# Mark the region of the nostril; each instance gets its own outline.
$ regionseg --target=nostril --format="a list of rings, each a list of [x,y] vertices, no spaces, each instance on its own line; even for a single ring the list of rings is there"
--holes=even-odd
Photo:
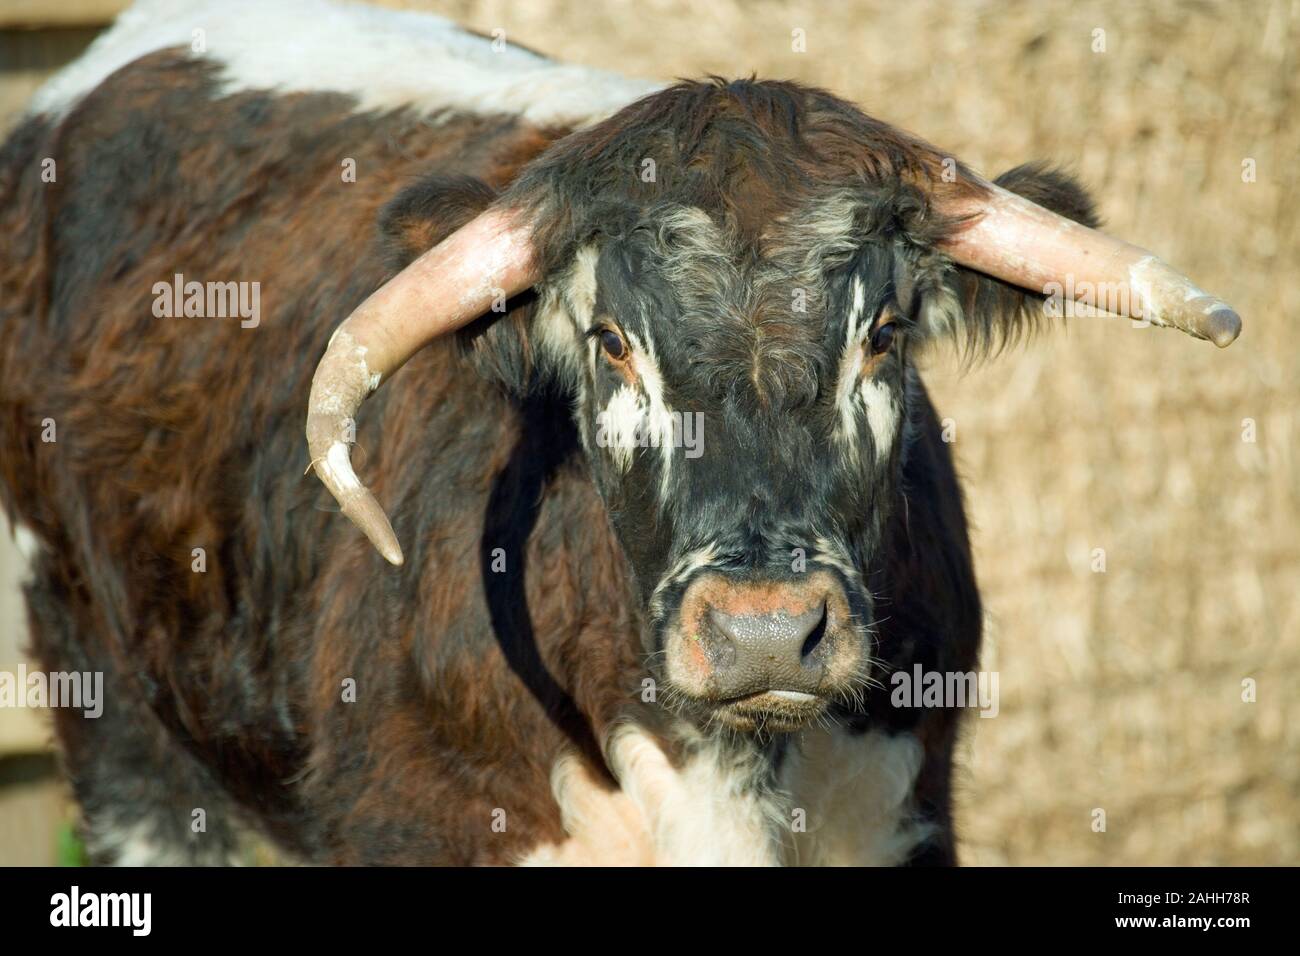
[[[712,633],[720,637],[723,645],[733,649],[739,644],[743,642],[743,634],[738,633],[733,617],[713,608],[708,609],[708,619],[711,626]]]
[[[765,661],[765,667],[777,661],[800,665],[813,655],[827,635],[828,608],[825,600],[801,613],[793,614],[781,611],[758,614],[728,614],[715,608],[708,610],[709,631],[715,638],[712,644],[716,664],[728,664],[742,657],[752,662]]]
[[[816,621],[804,640],[801,650],[801,660],[809,657],[823,640],[827,629],[827,607],[824,600],[817,614]]]
[[[668,668],[685,690],[708,700],[729,701],[775,692],[817,696],[841,679],[839,672],[849,670],[856,655],[845,596],[826,576],[784,580],[731,580],[717,575],[698,579],[688,587],[666,645]]]
[[[708,648],[708,655],[715,666],[729,667],[735,664],[742,643],[732,629],[732,619],[711,607],[708,612],[709,627],[701,635]]]

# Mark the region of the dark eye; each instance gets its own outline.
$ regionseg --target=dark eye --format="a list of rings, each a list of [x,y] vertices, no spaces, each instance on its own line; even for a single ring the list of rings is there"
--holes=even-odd
[[[620,335],[612,330],[606,329],[599,334],[602,347],[610,359],[621,360],[626,355],[626,346]]]
[[[886,322],[877,326],[871,334],[870,342],[872,354],[882,354],[890,348],[894,339],[896,324],[892,322]]]

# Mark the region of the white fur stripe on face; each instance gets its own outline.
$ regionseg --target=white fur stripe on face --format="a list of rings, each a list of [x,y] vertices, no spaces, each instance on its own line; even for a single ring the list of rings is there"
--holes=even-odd
[[[861,341],[861,331],[859,326],[865,306],[865,289],[860,277],[854,276],[851,283],[852,289],[852,301],[850,309],[846,339],[846,348],[851,347],[853,343]]]
[[[665,386],[653,341],[623,329],[629,347],[629,364],[636,383],[621,386],[597,415],[597,445],[608,448],[620,470],[626,473],[634,461],[636,449],[647,446],[656,449],[660,467],[659,498],[661,506],[667,502],[674,465],[675,450],[681,439],[682,427],[667,400]],[[573,327],[580,342],[595,322],[599,250],[592,244],[579,249],[563,284],[564,298]],[[590,375],[595,379],[600,358],[599,340],[592,339],[586,353]],[[555,331],[548,335],[548,340],[558,342],[568,339]]]
[[[666,499],[673,465],[675,436],[673,412],[666,402],[664,384],[652,342],[648,338],[644,341],[634,333],[628,331],[627,336],[632,348],[631,363],[648,402],[647,423],[650,433],[650,443],[658,446],[661,469],[660,477],[661,499]]]
[[[866,412],[868,426],[873,436],[877,460],[885,458],[890,451],[898,424],[898,407],[893,395],[887,385],[875,379],[868,379],[862,385],[860,392]]]
[[[562,340],[566,354],[576,348],[575,356],[580,355],[583,348],[584,337],[594,322],[597,288],[596,269],[600,253],[595,246],[587,245],[577,250],[572,264],[560,286],[566,315],[558,317],[569,326],[562,337],[557,331],[547,337],[558,342]],[[586,351],[588,368],[594,378],[597,347],[593,341]]]
[[[555,286],[543,286],[532,320],[533,338],[539,353],[544,355],[574,381],[581,381],[583,337],[579,331],[572,307]]]
[[[815,542],[817,554],[814,560],[819,563],[835,568],[845,575],[850,581],[861,582],[861,574],[848,557],[844,550],[831,540],[824,537],[818,537]]]
[[[839,414],[839,420],[836,427],[836,438],[847,447],[851,454],[856,458],[859,444],[856,402],[857,387],[860,377],[864,358],[860,341],[850,341],[841,360],[836,389],[836,403]]]
[[[621,471],[625,472],[630,469],[639,441],[645,416],[644,402],[641,396],[628,385],[623,385],[613,395],[605,407],[597,416],[598,436],[603,436],[601,443],[608,451]]]
[[[711,543],[703,547],[692,550],[681,556],[663,576],[655,588],[650,602],[652,614],[662,613],[662,592],[670,586],[682,583],[697,571],[713,564],[721,554],[715,544]]]
[[[859,450],[858,406],[862,407],[874,442],[877,461],[887,456],[893,444],[899,417],[898,405],[887,385],[872,378],[861,380],[865,360],[864,345],[872,323],[862,321],[865,305],[865,288],[857,276],[852,278],[852,300],[849,311],[844,352],[837,377],[836,400],[839,417],[835,432],[836,438],[856,460]]]
[[[625,472],[631,467],[636,449],[646,446],[656,449],[660,472],[660,504],[666,503],[679,429],[675,424],[675,417],[665,398],[663,381],[652,344],[633,333],[626,332],[630,354],[630,363],[637,383],[620,386],[597,416],[598,444],[608,448],[620,470]],[[598,345],[592,343],[593,362]]]
[[[517,115],[539,124],[586,123],[606,116],[659,86],[598,70],[555,62],[513,45],[469,33],[449,20],[429,14],[320,0],[212,0],[139,0],[77,60],[57,74],[32,98],[31,112],[58,116],[115,71],[141,56],[166,48],[182,48],[197,58],[209,58],[220,66],[222,93],[267,89],[279,93],[340,92],[357,98],[359,110],[386,110],[408,106],[427,113],[439,111]]]
[[[706,546],[689,552],[676,562],[670,574],[672,583],[680,583],[697,571],[714,563],[719,555],[719,551],[715,544],[711,543]]]
[[[589,328],[593,320],[597,291],[596,269],[599,258],[599,251],[594,245],[582,246],[576,253],[569,272],[566,292],[578,331],[582,332]]]

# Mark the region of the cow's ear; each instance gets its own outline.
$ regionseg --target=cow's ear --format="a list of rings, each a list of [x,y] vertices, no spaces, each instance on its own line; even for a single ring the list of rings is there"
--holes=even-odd
[[[1074,221],[1096,228],[1100,224],[1093,200],[1084,187],[1068,172],[1045,163],[1038,162],[1021,165],[1004,173],[995,180],[996,184],[1056,213]]]
[[[1045,295],[1026,290],[978,272],[953,265],[947,257],[933,252],[921,256],[912,264],[915,287],[920,295],[918,319],[926,338],[949,337],[956,339],[970,359],[986,356],[1033,333],[1044,324],[1061,321],[1050,316]],[[1099,225],[1094,204],[1086,190],[1070,174],[1039,162],[1016,167],[996,178],[995,183],[1065,217],[1092,227]]]
[[[380,212],[379,228],[386,263],[394,272],[399,271],[486,209],[495,198],[495,192],[483,182],[470,176],[428,175],[403,188]]]
[[[474,177],[430,175],[413,182],[386,204],[380,215],[380,233],[387,264],[396,273],[485,210],[497,197],[495,190]],[[533,316],[537,309],[537,295],[530,290],[503,302],[493,304],[495,308],[457,331],[456,338],[477,373],[516,394],[528,393],[558,376],[551,354],[534,346]]]

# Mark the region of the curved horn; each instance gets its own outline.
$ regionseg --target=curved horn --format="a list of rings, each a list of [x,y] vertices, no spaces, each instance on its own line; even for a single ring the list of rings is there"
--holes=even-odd
[[[1227,303],[1200,290],[1191,280],[1148,251],[1065,218],[992,183],[980,182],[987,195],[979,199],[966,198],[941,205],[945,215],[970,218],[944,245],[955,262],[1025,288],[1043,292],[1055,284],[1064,290],[1087,288],[1128,292],[1107,297],[1107,301],[1116,300],[1121,315],[1179,329],[1197,338],[1208,339],[1221,348],[1233,343],[1241,331],[1241,318]]]
[[[493,303],[530,287],[539,277],[529,232],[510,211],[489,209],[418,258],[371,295],[334,332],[312,379],[306,430],[312,467],[344,511],[389,562],[402,565],[402,551],[385,513],[351,467],[349,446],[355,439],[353,417],[363,401],[414,354],[438,336],[461,327],[487,311]]]

